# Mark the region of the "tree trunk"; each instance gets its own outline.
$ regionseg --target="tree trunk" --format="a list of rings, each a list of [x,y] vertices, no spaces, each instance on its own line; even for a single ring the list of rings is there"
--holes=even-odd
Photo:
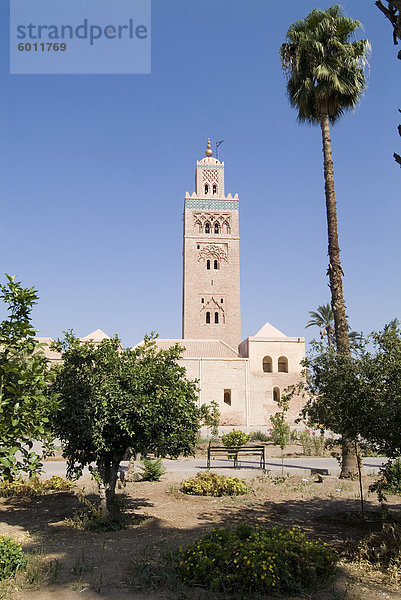
[[[98,470],[100,478],[99,485],[100,505],[102,516],[107,517],[116,510],[115,501],[115,491],[118,474],[118,470],[122,457],[113,454],[112,457],[104,459],[98,461]]]
[[[350,354],[348,333],[342,279],[343,273],[340,258],[340,251],[338,239],[336,202],[334,184],[334,179],[329,120],[327,111],[322,113],[321,122],[324,162],[325,193],[328,234],[328,246],[329,264],[328,271],[331,294],[331,301],[334,317],[336,347],[338,352],[346,355]],[[351,443],[345,440],[342,447],[341,478],[357,477],[357,460]]]

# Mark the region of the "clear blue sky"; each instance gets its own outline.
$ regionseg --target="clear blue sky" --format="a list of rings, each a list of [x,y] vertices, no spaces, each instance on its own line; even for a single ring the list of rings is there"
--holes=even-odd
[[[83,336],[97,328],[120,335],[125,345],[132,345],[153,329],[163,337],[181,337],[182,215],[185,191],[193,192],[195,160],[202,158],[207,138],[225,140],[219,157],[225,161],[226,193],[240,193],[242,337],[254,334],[267,320],[289,335],[313,337],[313,330],[304,328],[309,311],[330,300],[327,284],[327,246],[320,129],[297,125],[296,114],[287,101],[278,52],[290,23],[316,8],[326,9],[332,2],[310,0],[152,0],[152,75],[9,75],[8,1],[0,0],[0,190],[1,198],[0,273],[13,273],[26,285],[35,285],[41,298],[34,312],[34,324],[43,336],[57,337],[68,327]],[[401,171],[391,154],[401,150],[401,140],[396,132],[401,104],[401,63],[397,58],[390,25],[371,0],[344,1],[345,12],[365,24],[363,35],[373,44],[368,89],[357,111],[346,115],[332,130],[334,164],[346,302],[352,328],[369,333],[400,314],[401,281],[400,274]]]

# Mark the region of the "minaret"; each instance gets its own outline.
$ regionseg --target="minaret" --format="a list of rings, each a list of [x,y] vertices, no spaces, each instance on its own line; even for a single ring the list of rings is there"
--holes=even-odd
[[[187,192],[185,196],[183,252],[183,339],[221,339],[236,349],[241,341],[240,308],[239,241],[239,229],[238,194],[224,196],[224,164],[212,156],[210,140],[208,140],[205,158],[196,162],[195,181],[195,192],[191,195]]]

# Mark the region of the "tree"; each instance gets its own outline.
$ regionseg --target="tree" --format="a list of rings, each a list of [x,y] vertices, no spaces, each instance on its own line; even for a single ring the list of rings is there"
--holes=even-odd
[[[381,0],[377,0],[375,3],[378,8],[382,11],[392,24],[393,28],[393,40],[395,45],[399,44],[398,43],[397,39],[401,40],[401,0],[387,0],[387,6],[385,6]],[[398,57],[401,61],[401,49],[398,53]]]
[[[366,442],[391,459],[401,455],[401,329],[398,321],[393,321],[380,332],[370,334],[369,339],[372,350],[366,351],[367,345],[360,345],[360,352],[351,356],[338,353],[319,344],[314,343],[315,354],[305,360],[307,401],[303,411],[310,421],[321,425],[357,444],[359,441]]]
[[[115,505],[115,489],[120,462],[129,448],[133,453],[154,451],[161,457],[168,455],[176,457],[193,453],[199,424],[200,412],[196,405],[196,384],[185,379],[185,369],[177,364],[183,349],[177,344],[167,350],[157,350],[153,335],[145,338],[144,343],[136,348],[123,350],[117,337],[103,341],[97,345],[90,342],[82,343],[69,332],[56,346],[63,352],[63,364],[57,367],[57,375],[51,391],[61,399],[54,421],[55,432],[62,442],[64,456],[67,460],[67,472],[69,476],[79,476],[87,464],[98,482],[103,516],[109,515]]]
[[[398,40],[401,40],[401,0],[388,0],[387,7],[379,0],[374,4],[382,11],[392,24],[393,28],[393,40],[395,45],[398,45]],[[401,165],[401,156],[395,152],[393,155],[396,162]],[[398,132],[401,137],[401,123],[398,127]],[[401,49],[398,53],[398,59],[401,59]],[[400,108],[398,112],[401,112]]]
[[[292,24],[280,49],[280,53],[283,69],[287,76],[287,91],[291,105],[298,110],[298,121],[320,125],[322,133],[326,207],[327,218],[329,263],[328,272],[334,318],[335,339],[338,352],[346,355],[350,353],[347,321],[346,317],[342,278],[343,272],[341,265],[337,223],[337,216],[330,132],[330,123],[334,124],[346,111],[355,108],[366,85],[364,70],[370,46],[368,40],[349,41],[360,26],[360,22],[344,16],[338,4],[325,11],[313,10],[307,17]],[[356,471],[356,459],[345,442],[343,449],[342,477],[352,476]]]
[[[281,412],[276,412],[274,415],[270,416],[270,420],[273,426],[272,436],[274,444],[279,446],[281,451],[281,470],[282,478],[284,475],[284,451],[290,439],[290,428],[286,420],[286,414],[289,408],[289,399],[287,396],[283,395],[281,399],[278,403],[279,408],[281,408]]]
[[[318,306],[317,311],[310,311],[309,313],[312,318],[308,322],[305,327],[307,328],[311,326],[318,326],[320,329],[320,336],[322,340],[326,335],[329,349],[333,343],[334,325],[334,315],[331,306],[328,302],[327,304]]]
[[[362,368],[363,378],[365,382],[364,395],[361,408],[363,415],[362,426],[360,430],[362,436],[377,448],[375,449],[389,458],[401,457],[401,331],[399,321],[395,320],[384,327],[383,331],[372,333],[370,337],[373,351],[364,354]]]
[[[305,328],[312,326],[318,326],[320,329],[320,336],[322,341],[326,335],[329,349],[335,343],[334,334],[334,315],[331,306],[328,302],[327,304],[318,306],[317,311],[310,311],[309,313],[312,318],[307,324]],[[358,347],[363,338],[361,333],[355,331],[351,331],[348,333],[350,349],[354,349]]]
[[[10,481],[24,473],[34,476],[41,469],[40,456],[32,450],[34,440],[44,443],[44,452],[50,451],[52,438],[49,425],[49,419],[57,400],[48,398],[47,391],[50,374],[47,368],[47,361],[41,349],[43,345],[37,342],[31,322],[31,312],[38,299],[37,292],[34,288],[23,288],[14,276],[6,275],[7,283],[0,286],[0,297],[7,307],[8,317],[0,323],[0,478]]]

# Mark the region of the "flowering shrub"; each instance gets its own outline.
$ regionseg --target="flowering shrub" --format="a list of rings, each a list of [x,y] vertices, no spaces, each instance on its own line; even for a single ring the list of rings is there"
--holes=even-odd
[[[229,477],[208,472],[206,473],[198,473],[195,477],[184,480],[181,485],[181,490],[185,493],[192,495],[207,496],[242,495],[248,492],[247,486],[243,480],[236,477]]]
[[[298,528],[286,529],[273,528],[266,529],[253,525],[242,524],[233,529],[216,529],[200,538],[197,542],[185,549],[181,548],[178,568],[183,580],[191,584],[199,584],[215,591],[252,594],[274,592],[284,594],[300,593],[315,586],[332,574],[335,561],[334,552],[320,541],[310,542]]]
[[[20,543],[13,540],[12,538],[4,536],[0,536],[0,580],[5,578],[14,576],[16,572],[26,566],[26,560],[22,549]]]
[[[222,436],[222,442],[225,447],[237,447],[245,445],[249,440],[250,436],[242,431],[233,429],[232,431]]]
[[[325,440],[323,435],[310,430],[305,428],[299,435],[299,440],[302,446],[303,450],[303,454],[306,456],[321,456],[324,454],[325,444]]]
[[[68,491],[73,487],[73,483],[58,476],[52,476],[49,480],[43,481],[36,478],[29,480],[22,480],[18,479],[11,482],[5,481],[0,482],[0,496],[7,497],[17,496],[36,497],[44,494],[48,491]]]

